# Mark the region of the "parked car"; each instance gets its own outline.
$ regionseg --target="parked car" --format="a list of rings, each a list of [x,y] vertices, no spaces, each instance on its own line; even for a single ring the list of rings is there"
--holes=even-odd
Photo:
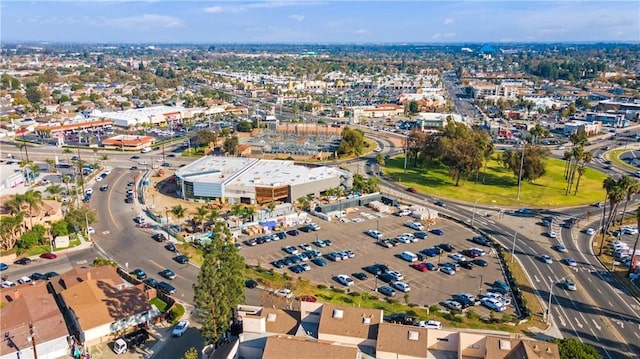
[[[311,262],[321,267],[323,267],[327,265],[327,263],[324,259],[317,257],[312,259]]]
[[[490,309],[499,312],[505,311],[506,307],[503,302],[495,298],[487,297],[481,299],[481,304]]]
[[[375,239],[382,239],[383,237],[382,233],[380,231],[371,229],[372,230],[367,230],[365,233],[369,236]]]
[[[144,280],[144,284],[152,288],[156,288],[157,287],[159,283],[156,279],[152,278],[148,278]]]
[[[416,325],[416,318],[405,313],[393,313],[388,317],[388,321],[391,323],[401,324],[406,325]]]
[[[130,274],[139,280],[143,280],[147,278],[147,275],[142,269],[136,268]]]
[[[472,263],[481,267],[485,267],[488,266],[488,262],[486,260],[478,258],[472,260]]]
[[[411,289],[410,285],[404,282],[396,281],[397,282],[392,282],[391,285],[396,289],[406,293],[407,291],[408,293]]]
[[[388,286],[381,286],[377,288],[377,291],[384,295],[393,297],[394,296],[396,295],[396,291],[392,288]]]
[[[188,257],[185,255],[179,255],[173,258],[177,263],[183,264],[187,264],[189,261]]]
[[[368,279],[368,277],[365,273],[359,272],[354,272],[356,273],[352,273],[352,276],[359,280],[363,281],[367,279]]]
[[[301,302],[303,301],[305,302],[309,302],[313,303],[317,302],[317,298],[314,296],[306,295],[302,295],[304,296],[297,297],[296,299]]]
[[[447,266],[442,266],[441,264],[440,269],[440,271],[446,274],[451,275],[455,275],[456,271],[451,267]]]
[[[40,272],[34,272],[30,277],[31,279],[35,281],[36,280],[48,280],[49,278],[44,274],[38,273]]]
[[[274,295],[285,298],[292,298],[293,296],[293,294],[291,290],[289,289],[284,288],[284,289],[275,290],[273,293]]]
[[[458,302],[454,300],[445,300],[445,301],[441,303],[444,307],[453,311],[462,311],[462,305]]]
[[[175,252],[176,250],[176,248],[174,244],[173,243],[169,243],[165,245],[164,248],[170,251]]]
[[[156,287],[156,289],[167,294],[171,294],[169,295],[175,294],[176,290],[175,287],[174,287],[168,283],[164,282],[159,282]]]
[[[20,258],[15,261],[14,260],[14,264],[25,265],[27,265],[31,263],[31,259],[26,257],[22,257],[24,258]]]
[[[176,276],[174,272],[169,269],[164,269],[158,273],[161,276],[167,279],[172,280],[176,278]]]
[[[441,322],[433,320],[429,320],[425,321],[420,321],[415,325],[421,328],[434,329],[442,329],[442,325]]]
[[[30,277],[26,276],[21,276],[17,281],[18,284],[24,284],[31,283],[32,281],[32,279]]]
[[[56,259],[57,257],[57,255],[53,253],[49,252],[48,252],[40,255],[40,258],[47,259]]]
[[[348,275],[340,274],[336,276],[336,280],[340,283],[345,286],[351,286],[355,283],[354,282]]]
[[[187,320],[182,320],[177,323],[174,327],[172,331],[172,337],[179,337],[183,335],[185,333],[189,326],[189,321]]]

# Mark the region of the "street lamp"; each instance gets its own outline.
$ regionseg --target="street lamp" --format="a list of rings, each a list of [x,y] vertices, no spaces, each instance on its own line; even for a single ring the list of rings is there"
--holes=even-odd
[[[91,234],[89,229],[88,212],[85,212],[85,220],[87,236],[88,241],[91,242]]]
[[[378,284],[378,276],[377,274],[373,277],[375,277],[375,285],[373,289],[371,290],[375,291],[377,290]]]
[[[479,296],[479,298],[482,294],[482,287],[484,282],[482,273],[480,276]]]
[[[517,234],[518,233],[514,231],[514,235],[513,239],[512,248],[511,254],[512,254],[511,262],[512,264],[515,256],[515,245]]]
[[[165,223],[167,235],[168,239],[170,237],[169,230],[169,218],[168,214],[169,208],[167,207],[165,207]]]
[[[548,302],[546,314],[545,321],[547,325],[550,323],[552,315],[551,312],[551,302],[553,294],[553,289],[556,284],[564,280],[569,277],[571,277],[574,275],[568,275],[559,279],[554,282],[551,282]]]
[[[376,219],[376,230],[379,231],[379,219]]]
[[[476,199],[474,202],[472,213],[471,221],[470,225],[473,230],[473,224],[475,217],[475,215],[476,205],[479,200],[480,199]]]

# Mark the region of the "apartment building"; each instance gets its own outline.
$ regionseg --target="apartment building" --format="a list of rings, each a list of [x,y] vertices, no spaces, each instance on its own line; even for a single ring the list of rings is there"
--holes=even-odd
[[[504,82],[497,84],[490,82],[479,81],[471,84],[473,98],[497,98],[516,99],[520,96],[529,92],[520,82]]]
[[[429,329],[384,322],[382,310],[342,306],[322,303],[301,302],[300,311],[295,311],[253,306],[240,306],[236,308],[238,320],[242,325],[243,331],[239,337],[239,343],[233,343],[232,348],[237,345],[237,353],[226,353],[226,357],[261,358],[277,358],[290,357],[293,352],[296,358],[307,359],[341,358],[370,359],[376,358],[385,359],[523,359],[531,358],[540,359],[560,359],[557,344],[520,338],[510,333],[495,333],[487,334],[479,331],[467,332],[454,329]]]

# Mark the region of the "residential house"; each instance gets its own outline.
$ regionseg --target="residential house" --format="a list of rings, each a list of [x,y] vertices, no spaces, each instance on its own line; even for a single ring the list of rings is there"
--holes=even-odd
[[[160,313],[149,304],[150,297],[155,296],[154,291],[145,291],[144,285],[134,286],[122,279],[118,274],[116,268],[109,266],[98,267],[76,268],[63,274],[52,281],[52,287],[60,303],[61,309],[64,316],[70,318],[70,332],[82,343],[95,343],[109,341],[112,335],[119,334],[135,326],[151,322]]]
[[[383,311],[379,309],[375,309],[348,307],[344,307],[331,304],[323,304],[320,308],[321,313],[318,325],[318,339],[333,342],[338,342],[359,347],[362,352],[373,353],[376,347],[379,326],[383,321]]]
[[[41,359],[46,358],[59,358],[70,354],[69,335],[66,324],[53,296],[47,290],[46,282],[40,281],[32,284],[24,284],[9,288],[0,289],[0,329],[4,338],[0,343],[0,359],[29,359],[37,357]]]
[[[295,353],[295,358],[300,359],[325,359],[329,358],[352,359],[358,359],[361,357],[357,347],[345,346],[338,344],[313,341],[306,339],[287,336],[267,337],[262,359],[278,359],[291,357]]]

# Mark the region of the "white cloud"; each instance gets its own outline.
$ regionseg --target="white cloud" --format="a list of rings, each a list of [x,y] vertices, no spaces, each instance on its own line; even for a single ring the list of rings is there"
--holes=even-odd
[[[175,17],[155,14],[142,14],[144,15],[129,17],[108,19],[97,23],[98,25],[102,25],[126,28],[132,28],[146,30],[157,28],[174,28],[184,26],[181,20]]]
[[[369,30],[365,29],[359,29],[355,31],[354,30],[354,34],[361,35],[370,33],[369,32]]]
[[[289,18],[295,20],[295,21],[299,22],[303,21],[305,17],[304,15],[293,14],[289,16]]]
[[[434,40],[442,40],[451,39],[455,37],[457,35],[454,33],[437,33],[432,36],[433,41]]]
[[[203,9],[204,12],[207,13],[220,13],[224,11],[224,9],[220,6],[211,6],[213,7],[208,7]]]
[[[450,25],[454,23],[456,21],[452,18],[447,18],[444,20],[444,24],[446,25]]]
[[[303,6],[311,6],[324,4],[324,2],[310,1],[265,1],[263,2],[259,2],[242,5],[224,7],[220,6],[216,6],[204,8],[202,10],[207,13],[214,13],[231,12],[236,13],[246,11],[253,9],[269,9],[286,7]]]

